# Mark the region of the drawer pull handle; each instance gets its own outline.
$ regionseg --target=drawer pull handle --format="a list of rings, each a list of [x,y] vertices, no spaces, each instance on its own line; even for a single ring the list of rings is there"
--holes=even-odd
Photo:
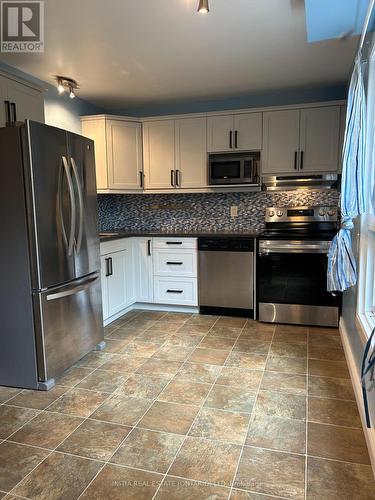
[[[169,265],[182,265],[183,263],[184,262],[179,262],[167,261],[166,264]]]
[[[172,293],[179,294],[183,293],[183,290],[177,290],[169,289],[168,288],[167,293]]]
[[[169,245],[182,245],[182,242],[175,242],[167,241],[166,244]]]

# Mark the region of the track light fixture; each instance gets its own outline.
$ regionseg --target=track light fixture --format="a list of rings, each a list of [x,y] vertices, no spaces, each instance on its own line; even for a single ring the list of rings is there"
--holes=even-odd
[[[199,0],[198,12],[202,14],[208,13],[209,11],[209,5],[208,0]]]
[[[57,85],[57,87],[59,94],[63,94],[66,91],[70,92],[69,93],[69,97],[72,99],[76,97],[75,94],[75,89],[79,88],[78,83],[74,80],[70,78],[64,76],[56,75],[55,78]]]

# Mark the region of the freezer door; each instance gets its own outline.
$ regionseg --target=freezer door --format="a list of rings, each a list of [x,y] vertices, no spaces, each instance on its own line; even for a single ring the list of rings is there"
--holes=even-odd
[[[66,131],[35,122],[26,121],[26,129],[27,155],[25,159],[27,181],[29,185],[26,191],[28,200],[32,262],[32,289],[41,289],[57,285],[75,279],[74,240],[76,221],[76,206],[74,186],[68,155]]]
[[[94,144],[92,140],[83,137],[72,133],[68,133],[69,160],[71,168],[77,210],[76,211],[76,225],[74,251],[75,263],[75,270],[77,278],[84,276],[100,268],[100,258],[97,215],[97,203],[96,180],[94,150]]]
[[[70,367],[103,340],[103,326],[101,296],[100,276],[98,272],[63,286],[54,288],[45,292],[34,294],[34,312],[36,319],[36,335],[38,370],[39,381],[44,381],[54,378]]]

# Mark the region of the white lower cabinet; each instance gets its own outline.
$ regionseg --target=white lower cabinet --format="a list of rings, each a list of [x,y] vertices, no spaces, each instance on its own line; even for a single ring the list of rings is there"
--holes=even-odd
[[[154,276],[154,302],[161,304],[183,305],[190,306],[197,306],[197,278],[170,277]]]
[[[105,258],[109,273],[106,273],[106,280],[108,303],[108,317],[110,317],[121,311],[127,307],[127,287],[126,256],[127,250],[116,252],[105,256]]]
[[[152,251],[152,238],[136,237],[138,238],[134,238],[135,260],[135,276],[136,298],[136,302],[149,303],[153,303],[153,274]]]
[[[197,278],[197,267],[196,250],[190,249],[184,249],[172,251],[167,249],[161,249],[154,249],[153,256],[153,263],[154,275],[159,276],[169,276],[192,277]]]
[[[159,304],[194,307],[198,305],[197,280],[197,240],[193,238],[158,238],[134,237],[100,243],[103,314],[104,320],[107,324],[115,319],[130,306],[136,303],[151,304]]]
[[[132,238],[101,243],[101,273],[102,289],[103,319],[105,321],[119,313],[135,302],[134,264],[133,245]]]
[[[153,245],[154,292],[154,303],[191,306],[198,306],[197,291],[197,240],[194,238],[153,238]]]

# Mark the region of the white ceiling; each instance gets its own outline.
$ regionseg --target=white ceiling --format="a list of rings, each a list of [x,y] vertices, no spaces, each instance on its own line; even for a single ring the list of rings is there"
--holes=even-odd
[[[190,100],[242,95],[279,89],[327,85],[346,82],[358,42],[357,38],[343,41],[333,40],[311,44],[306,43],[305,14],[303,0],[210,0],[211,13],[204,15],[196,13],[198,0],[45,0],[45,54],[1,54],[3,61],[50,83],[54,74],[61,74],[77,79],[80,85],[79,96],[109,109],[155,104],[167,101]]]

